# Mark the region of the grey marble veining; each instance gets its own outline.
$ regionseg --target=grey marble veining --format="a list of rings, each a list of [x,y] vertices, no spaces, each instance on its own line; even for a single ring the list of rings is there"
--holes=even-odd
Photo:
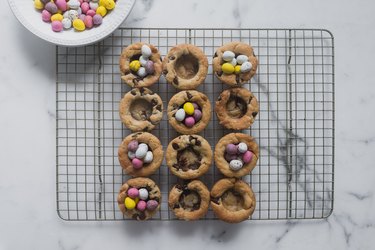
[[[172,247],[180,249],[217,249],[221,248],[256,249],[373,249],[375,228],[374,197],[375,186],[374,149],[375,130],[373,124],[375,93],[373,70],[374,64],[372,59],[375,51],[373,44],[375,19],[373,13],[374,5],[373,1],[313,1],[309,2],[292,0],[280,1],[185,1],[145,1],[139,0],[124,25],[139,27],[277,27],[295,28],[306,27],[326,28],[332,31],[335,37],[336,96],[335,131],[335,201],[332,216],[322,220],[303,220],[246,222],[238,225],[230,225],[220,222],[204,222],[188,223],[178,222],[128,223],[118,222],[69,223],[59,220],[55,211],[55,77],[54,73],[55,53],[54,46],[40,40],[25,30],[12,15],[5,0],[0,2],[3,21],[2,52],[0,58],[0,157],[1,161],[0,174],[0,249],[102,249],[137,248],[168,249]],[[301,165],[306,159],[299,158],[297,166]]]

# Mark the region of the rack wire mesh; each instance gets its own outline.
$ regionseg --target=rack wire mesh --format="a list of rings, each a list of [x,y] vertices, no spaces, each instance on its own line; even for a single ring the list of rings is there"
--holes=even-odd
[[[56,66],[57,76],[56,99],[57,118],[56,129],[56,190],[58,215],[64,220],[126,220],[118,209],[116,198],[120,187],[129,177],[123,173],[117,158],[117,149],[123,138],[131,132],[122,125],[118,113],[119,100],[130,88],[121,82],[118,61],[122,49],[132,43],[141,41],[153,44],[158,47],[163,57],[175,44],[190,43],[200,47],[209,58],[209,70],[205,83],[197,89],[208,96],[213,103],[225,87],[212,74],[212,58],[216,49],[225,43],[236,40],[251,43],[260,62],[256,76],[244,87],[250,89],[258,98],[260,109],[257,119],[250,129],[241,131],[255,137],[260,147],[260,156],[256,169],[242,179],[251,184],[257,199],[257,208],[250,219],[264,220],[275,219],[312,219],[328,217],[333,210],[334,178],[334,41],[331,32],[321,29],[160,29],[120,28],[101,43],[79,48],[56,47]],[[164,162],[153,178],[162,190],[162,202],[160,211],[152,220],[172,220],[176,219],[166,203],[170,187],[178,181],[168,170]],[[208,126],[201,134],[214,146],[220,137],[230,132],[219,125],[213,110],[212,119]],[[152,133],[159,137],[165,150],[167,143],[178,134],[169,126],[165,112],[161,123]],[[161,96],[165,107],[176,90],[162,78],[151,88]],[[210,189],[221,176],[213,163],[209,172],[201,178]],[[217,219],[210,209],[204,219]]]

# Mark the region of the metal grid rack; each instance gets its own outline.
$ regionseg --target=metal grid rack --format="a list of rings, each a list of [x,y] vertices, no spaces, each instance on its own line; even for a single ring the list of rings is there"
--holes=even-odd
[[[192,43],[202,48],[209,60],[209,70],[205,83],[198,88],[214,102],[223,89],[227,88],[213,76],[211,63],[216,48],[227,42],[237,40],[252,44],[259,61],[257,75],[244,87],[249,89],[257,96],[260,106],[259,115],[251,128],[243,131],[255,137],[261,149],[257,167],[243,179],[251,185],[257,198],[257,207],[251,219],[263,220],[276,219],[313,219],[328,217],[333,210],[334,156],[334,48],[333,37],[329,31],[320,29],[149,29],[127,28],[117,30],[114,34],[98,44],[79,48],[57,47],[57,88],[56,96],[57,122],[56,134],[57,166],[56,171],[57,207],[58,215],[64,220],[124,220],[123,216],[118,209],[116,199],[119,188],[129,177],[123,173],[117,158],[117,148],[124,137],[130,133],[121,123],[118,113],[119,100],[130,89],[121,82],[118,61],[122,49],[132,43],[140,41],[151,43],[158,47],[163,57],[175,44]],[[176,219],[167,206],[168,191],[177,179],[169,173],[164,161],[157,173],[151,176],[162,190],[161,211],[154,216],[153,220],[171,220]],[[213,111],[212,119],[208,126],[201,134],[214,146],[221,136],[232,131],[222,129]],[[169,141],[178,135],[168,124],[165,112],[162,122],[152,133],[159,137],[165,149]],[[159,82],[151,88],[160,95],[166,108],[169,100],[176,90],[161,77]],[[201,178],[210,189],[221,176],[213,163],[209,172]],[[217,219],[210,210],[204,219]]]

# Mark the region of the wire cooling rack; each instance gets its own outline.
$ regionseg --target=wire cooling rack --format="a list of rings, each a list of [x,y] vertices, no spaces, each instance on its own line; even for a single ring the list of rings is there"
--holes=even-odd
[[[197,89],[206,94],[213,103],[225,87],[212,75],[212,58],[216,49],[225,43],[236,40],[251,43],[260,62],[256,76],[244,87],[250,89],[258,99],[261,109],[252,128],[242,131],[255,137],[260,147],[260,156],[257,167],[243,179],[251,185],[257,198],[257,207],[251,219],[265,220],[274,219],[313,219],[328,217],[333,210],[334,176],[334,48],[333,37],[329,31],[320,29],[149,29],[127,28],[117,30],[114,34],[98,44],[79,48],[57,47],[57,90],[56,94],[57,122],[56,134],[57,166],[56,171],[57,207],[58,215],[64,220],[126,220],[118,209],[116,199],[119,188],[129,177],[123,173],[117,158],[117,149],[123,138],[131,132],[122,125],[118,115],[119,101],[130,88],[121,82],[118,61],[122,49],[132,43],[141,41],[153,44],[158,47],[163,57],[175,44],[192,43],[201,48],[207,56],[210,64],[206,82]],[[154,216],[153,220],[172,220],[176,218],[167,206],[168,192],[177,179],[171,175],[164,162],[159,171],[150,177],[160,186],[162,193],[161,211]],[[230,132],[219,125],[213,110],[212,119],[207,128],[201,133],[214,147],[220,137]],[[161,124],[152,132],[160,139],[165,149],[169,141],[178,135],[169,125],[165,112]],[[152,87],[163,99],[165,110],[169,100],[176,90],[161,77],[159,83]],[[201,178],[210,189],[221,176],[213,163],[209,172]],[[210,209],[204,219],[216,219]]]

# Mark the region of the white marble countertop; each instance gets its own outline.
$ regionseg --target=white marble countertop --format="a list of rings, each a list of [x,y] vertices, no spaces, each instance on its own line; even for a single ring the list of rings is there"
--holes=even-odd
[[[277,1],[236,0],[231,3],[222,0],[196,1],[138,0],[132,13],[123,25],[138,27],[231,27],[254,28],[270,27],[291,28],[327,28],[335,35],[336,75],[336,147],[335,172],[335,201],[333,214],[326,220],[248,221],[235,226],[216,221],[191,223],[171,222],[136,223],[132,222],[66,222],[59,219],[56,213],[55,188],[55,47],[32,35],[21,26],[8,8],[6,1],[1,1],[2,29],[0,64],[0,196],[0,249],[8,250],[15,249],[118,249],[122,248],[175,249],[217,249],[221,248],[240,249],[372,249],[375,242],[375,216],[374,183],[375,169],[372,162],[375,151],[375,130],[372,116],[375,107],[374,64],[371,59],[375,54],[374,44],[375,34],[374,1],[366,0],[299,1],[295,0]]]

